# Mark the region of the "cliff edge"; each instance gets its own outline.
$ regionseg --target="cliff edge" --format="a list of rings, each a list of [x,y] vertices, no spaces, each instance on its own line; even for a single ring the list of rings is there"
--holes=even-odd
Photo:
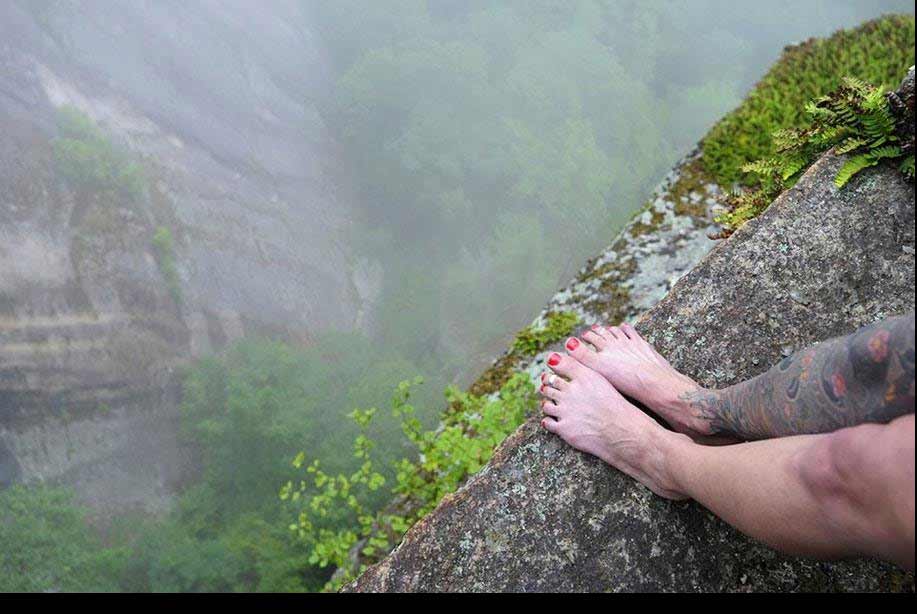
[[[665,501],[603,462],[574,450],[539,428],[537,418],[528,421],[502,444],[487,467],[411,529],[394,552],[346,588],[355,591],[734,591],[913,590],[913,576],[877,561],[819,562],[784,556],[741,535],[695,503]],[[716,246],[635,324],[640,332],[677,368],[707,386],[726,386],[761,373],[788,354],[823,339],[848,333],[867,323],[914,309],[914,185],[892,167],[881,166],[862,173],[839,191],[832,182],[844,159],[829,153],[816,162],[793,188],[781,195],[765,213]],[[544,352],[529,367],[533,373],[543,368]]]

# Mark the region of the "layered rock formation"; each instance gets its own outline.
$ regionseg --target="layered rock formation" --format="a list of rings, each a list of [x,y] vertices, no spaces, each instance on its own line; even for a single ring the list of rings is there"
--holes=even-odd
[[[352,328],[359,318],[365,274],[351,274],[350,256],[339,239],[348,218],[347,180],[334,144],[316,110],[318,92],[330,90],[327,61],[299,2],[274,2],[270,12],[251,2],[135,2],[113,9],[108,2],[39,2],[18,0],[0,3],[0,486],[13,480],[51,480],[75,485],[82,500],[99,508],[162,508],[179,477],[184,457],[176,438],[176,407],[171,373],[177,364],[246,334],[268,332],[307,342],[315,330]],[[67,184],[55,170],[53,143],[60,108],[76,107],[142,168],[148,183],[140,200],[129,204]],[[168,228],[174,237],[175,280],[169,281],[152,241],[159,228]]]
[[[347,588],[356,591],[618,591],[913,590],[913,576],[876,561],[822,563],[784,556],[746,538],[695,503],[664,501],[626,476],[544,432],[534,417],[503,443],[487,467],[411,529],[394,552]],[[914,308],[914,185],[892,167],[870,169],[839,191],[832,182],[843,161],[828,153],[761,216],[718,245],[637,322],[638,328],[675,367],[708,386],[726,386],[761,373],[785,356],[817,341],[851,332],[861,325]],[[575,306],[588,322],[608,312],[600,283],[589,286],[593,262],[574,285],[558,294],[552,304]],[[543,370],[544,353],[527,366],[533,374]]]

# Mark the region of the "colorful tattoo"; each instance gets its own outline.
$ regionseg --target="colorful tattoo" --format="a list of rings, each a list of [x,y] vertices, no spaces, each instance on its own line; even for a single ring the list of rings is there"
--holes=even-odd
[[[785,359],[767,372],[746,382],[718,391],[701,390],[683,396],[699,419],[707,421],[713,434],[738,437],[744,439],[760,439],[798,434],[826,432],[867,422],[885,423],[915,410],[915,317],[913,313],[862,328],[854,334],[820,343]]]

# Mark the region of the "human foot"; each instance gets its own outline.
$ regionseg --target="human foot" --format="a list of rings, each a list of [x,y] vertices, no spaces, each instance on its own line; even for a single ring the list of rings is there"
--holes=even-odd
[[[684,499],[684,495],[673,489],[665,471],[665,457],[661,446],[670,439],[685,437],[668,431],[621,396],[605,377],[571,357],[553,353],[547,361],[554,374],[543,374],[540,392],[545,398],[541,406],[546,415],[541,425],[577,449],[596,456],[634,478],[661,496],[672,499]]]
[[[638,401],[664,418],[675,430],[695,438],[704,438],[713,434],[709,422],[698,416],[686,398],[702,388],[688,377],[679,373],[629,324],[623,324],[619,327],[594,326],[582,335],[582,340],[594,347],[594,351],[578,339],[572,337],[566,341],[566,350],[579,362],[602,375],[622,394]]]

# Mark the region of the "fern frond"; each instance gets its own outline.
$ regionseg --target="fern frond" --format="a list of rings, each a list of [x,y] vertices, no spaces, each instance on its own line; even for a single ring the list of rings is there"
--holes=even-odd
[[[895,158],[899,157],[902,153],[901,148],[895,145],[888,145],[886,146],[870,150],[869,155],[877,161],[884,159]]]
[[[875,89],[870,85],[860,79],[850,76],[843,77],[843,84],[847,89],[851,90],[856,94],[865,98]]]
[[[763,177],[771,176],[779,172],[781,167],[780,161],[772,158],[758,160],[744,165],[743,164],[742,170],[747,173],[751,173]]]
[[[903,159],[898,169],[910,179],[914,181],[915,175],[915,155],[911,154]]]
[[[809,138],[809,143],[821,149],[826,149],[841,141],[853,132],[849,127],[841,125],[842,126],[826,126],[815,129],[811,134]]]
[[[826,96],[817,100],[811,101],[805,105],[805,112],[811,117],[812,121],[824,121],[833,116],[833,112],[824,105],[828,99]]]
[[[883,108],[868,112],[859,119],[864,132],[867,137],[872,140],[889,139],[895,134],[895,121],[891,114],[886,108]]]
[[[842,167],[835,178],[834,183],[837,188],[842,188],[848,183],[853,176],[865,169],[876,165],[879,162],[869,154],[862,154],[850,158]]]
[[[802,155],[797,155],[785,159],[781,165],[780,171],[781,179],[785,181],[791,178],[808,165],[809,161],[809,157]]]
[[[840,143],[836,149],[836,153],[839,155],[847,154],[867,144],[867,140],[861,137],[849,137]]]
[[[792,149],[799,148],[805,144],[807,134],[802,131],[794,129],[777,130],[772,136],[775,148],[778,153],[782,153]]]

